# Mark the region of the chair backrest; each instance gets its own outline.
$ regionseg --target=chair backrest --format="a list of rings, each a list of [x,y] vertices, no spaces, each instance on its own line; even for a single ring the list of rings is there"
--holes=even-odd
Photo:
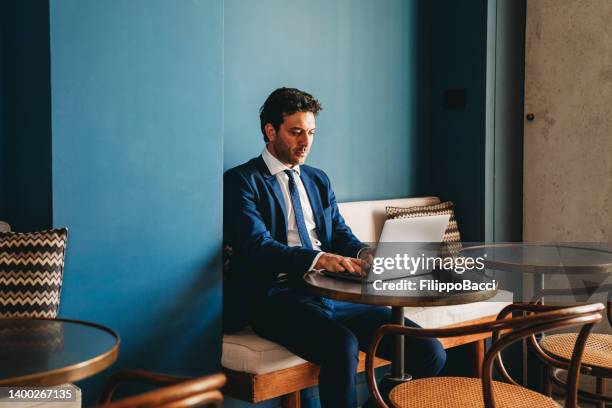
[[[63,275],[64,260],[67,237],[67,228],[28,233],[0,232],[0,297],[3,301],[0,307],[0,318],[27,318],[34,317],[55,318],[58,312]]]
[[[214,374],[181,382],[176,384],[170,385],[152,391],[97,406],[107,408],[171,408],[204,407],[221,407],[223,400],[223,396],[220,390],[226,382],[226,378],[224,374]]]
[[[449,328],[427,329],[408,327],[396,325],[382,325],[374,334],[366,360],[366,367],[368,384],[379,406],[387,408],[378,389],[376,382],[374,370],[374,359],[378,346],[384,335],[391,333],[407,335],[415,337],[449,337],[462,336],[481,333],[493,332],[493,341],[489,350],[484,357],[482,383],[485,407],[495,407],[492,389],[492,371],[495,360],[501,362],[500,352],[516,341],[535,334],[551,330],[578,326],[582,326],[575,345],[567,378],[567,388],[565,407],[577,408],[578,376],[586,339],[594,324],[600,321],[602,317],[601,312],[605,309],[601,303],[596,304],[570,307],[559,307],[530,304],[513,304],[502,309],[497,320],[492,322]],[[513,380],[505,370],[502,362],[500,366],[502,377],[507,381],[518,386],[517,382]],[[520,311],[534,313],[527,316],[512,318],[505,317],[515,311]]]

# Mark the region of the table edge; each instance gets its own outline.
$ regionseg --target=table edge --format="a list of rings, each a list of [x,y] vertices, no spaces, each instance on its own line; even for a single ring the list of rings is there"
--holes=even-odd
[[[494,261],[485,259],[484,264],[489,269],[498,270],[508,272],[554,274],[584,274],[607,273],[612,272],[612,263],[604,263],[593,265],[572,265],[568,266],[560,265],[540,265],[511,262]],[[574,246],[569,243],[565,245],[563,243],[549,244],[527,243],[492,243],[467,247],[461,250],[467,252],[474,249],[499,248],[525,246],[539,246],[537,245],[552,246],[556,245],[566,248],[578,249],[595,250],[602,252],[610,252],[610,251],[593,248]]]
[[[114,363],[117,359],[121,339],[118,333],[107,327],[97,323],[82,320],[65,318],[7,318],[2,320],[25,321],[37,320],[48,321],[60,321],[90,326],[98,328],[111,334],[116,340],[115,344],[110,349],[99,355],[79,363],[56,369],[3,380],[0,379],[0,386],[53,386],[76,381],[89,377],[100,372]]]

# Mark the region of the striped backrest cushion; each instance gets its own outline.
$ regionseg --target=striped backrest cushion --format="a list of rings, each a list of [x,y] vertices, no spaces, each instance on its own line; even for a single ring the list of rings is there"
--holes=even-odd
[[[454,206],[452,202],[449,201],[432,205],[403,208],[397,207],[386,207],[386,211],[388,219],[411,218],[440,215],[450,215],[449,223],[443,236],[442,243],[446,244],[442,248],[441,255],[456,255],[462,248],[460,234],[454,211]]]
[[[16,233],[6,232],[0,233],[0,318],[23,317],[38,317],[55,318],[59,307],[60,295],[67,237],[67,228],[29,233]]]

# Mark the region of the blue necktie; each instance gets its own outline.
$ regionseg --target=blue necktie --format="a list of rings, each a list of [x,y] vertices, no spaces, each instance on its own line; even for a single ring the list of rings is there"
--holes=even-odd
[[[309,237],[304,218],[303,213],[299,195],[294,177],[295,171],[293,170],[284,170],[288,177],[289,192],[295,216],[296,223],[300,240],[303,248],[313,249],[311,241]]]

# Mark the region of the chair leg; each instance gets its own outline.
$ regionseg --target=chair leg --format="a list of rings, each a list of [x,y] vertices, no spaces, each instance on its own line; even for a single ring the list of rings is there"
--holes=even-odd
[[[485,350],[485,339],[479,340],[472,343],[473,347],[474,359],[473,361],[474,365],[474,376],[478,378],[482,378],[482,365],[484,360]]]
[[[551,367],[547,365],[544,368],[544,390],[544,394],[551,398],[552,395],[552,382],[551,377],[553,372],[552,367]]]
[[[596,390],[597,394],[602,395],[606,394],[606,378],[598,377],[596,379]],[[605,401],[600,400],[598,403],[598,408],[605,408],[606,404]]]
[[[300,391],[295,391],[295,392],[288,394],[282,396],[282,402],[281,404],[282,408],[300,408],[301,406]]]

